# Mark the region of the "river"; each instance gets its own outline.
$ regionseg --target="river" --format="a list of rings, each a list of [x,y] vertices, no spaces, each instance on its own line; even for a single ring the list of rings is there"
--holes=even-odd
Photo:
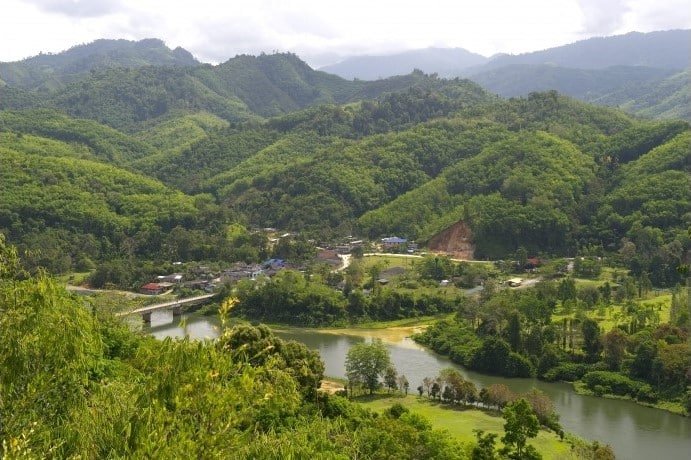
[[[297,340],[318,351],[321,355],[326,367],[325,376],[345,377],[344,361],[348,350],[355,343],[375,337],[383,338],[390,351],[392,360],[399,373],[407,375],[413,392],[425,376],[434,377],[444,367],[454,367],[478,386],[487,386],[493,383],[504,383],[516,393],[523,393],[534,387],[543,391],[551,397],[560,416],[560,421],[565,430],[584,438],[610,444],[614,449],[618,459],[635,460],[657,459],[662,460],[691,458],[691,418],[685,418],[662,410],[644,407],[628,401],[606,399],[575,394],[570,384],[544,382],[534,379],[513,379],[484,375],[469,371],[418,345],[402,333],[397,334],[387,330],[350,330],[345,333],[325,332],[313,329],[286,328],[275,332],[283,338]],[[183,316],[183,321],[173,321],[171,312],[155,312],[152,317],[152,324],[146,330],[158,338],[171,337],[214,338],[218,336],[218,318],[187,314]]]

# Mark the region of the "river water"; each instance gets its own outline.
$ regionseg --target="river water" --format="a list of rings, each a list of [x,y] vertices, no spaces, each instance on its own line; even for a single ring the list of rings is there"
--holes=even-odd
[[[523,393],[534,387],[543,391],[551,397],[560,416],[560,421],[565,430],[587,439],[610,444],[614,449],[618,459],[642,460],[655,459],[660,460],[691,459],[691,418],[686,418],[660,410],[644,407],[631,402],[578,395],[569,384],[544,382],[534,379],[513,379],[484,375],[469,371],[422,347],[403,335],[390,334],[382,330],[366,330],[350,331],[353,335],[324,332],[312,329],[289,329],[275,331],[282,338],[300,341],[320,353],[326,367],[325,376],[345,377],[345,357],[349,348],[354,344],[381,335],[390,350],[392,360],[399,373],[407,376],[413,393],[425,376],[434,377],[444,367],[454,367],[478,386],[487,386],[493,383],[503,383],[517,393]],[[173,321],[171,312],[155,312],[152,317],[152,324],[145,329],[157,338],[171,337],[214,338],[218,336],[218,320],[214,317],[206,317],[193,314],[184,315],[182,321]]]

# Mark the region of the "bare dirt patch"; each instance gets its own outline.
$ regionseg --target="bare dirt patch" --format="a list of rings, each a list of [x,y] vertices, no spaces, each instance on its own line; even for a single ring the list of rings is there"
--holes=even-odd
[[[454,258],[466,260],[473,260],[474,254],[474,246],[472,240],[473,236],[470,228],[464,221],[459,221],[430,239],[428,246],[430,251],[446,254]]]
[[[327,380],[322,380],[320,386],[319,391],[321,391],[330,394],[334,394],[340,391],[345,389],[341,383],[335,381]]]

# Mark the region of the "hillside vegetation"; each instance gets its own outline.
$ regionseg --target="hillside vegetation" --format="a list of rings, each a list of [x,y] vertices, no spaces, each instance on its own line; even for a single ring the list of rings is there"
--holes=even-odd
[[[75,46],[63,52],[55,54],[42,54],[16,62],[0,62],[0,80],[9,85],[31,90],[54,90],[84,77],[92,70],[97,69],[124,67],[132,68],[155,65],[162,66],[188,66],[197,65],[198,61],[188,52],[182,48],[170,49],[159,39],[148,39],[137,41],[100,39],[88,44]]]
[[[41,200],[49,202],[58,191],[70,190],[70,198],[57,200],[55,215],[26,234],[12,228],[35,214],[43,217],[45,204],[7,200],[8,216],[0,226],[13,238],[25,238],[39,227],[62,228],[77,205],[66,205],[82,193],[88,203],[96,195],[118,222],[100,227],[111,229],[107,240],[144,239],[133,253],[162,257],[231,254],[232,242],[222,234],[231,221],[247,227],[273,227],[320,237],[357,234],[375,239],[396,234],[424,243],[459,221],[468,228],[477,258],[507,258],[521,248],[531,254],[574,255],[590,247],[614,253],[634,245],[639,255],[626,260],[637,273],[658,271],[655,282],[668,285],[679,279],[673,273],[690,241],[685,233],[690,213],[688,168],[689,125],[682,121],[652,122],[632,118],[620,111],[593,106],[550,92],[506,100],[493,97],[468,80],[447,80],[418,73],[375,82],[347,81],[311,69],[292,54],[240,56],[217,67],[114,69],[96,73],[56,94],[66,104],[73,88],[84,87],[73,95],[87,102],[64,107],[127,129],[130,135],[88,119],[76,119],[49,109],[0,112],[2,144],[13,153],[3,158],[8,176],[20,175],[27,161],[42,173],[31,176],[35,187],[51,163],[45,157],[61,157],[57,173],[74,167],[73,177],[104,174],[130,181],[142,174],[161,182],[139,208],[120,200],[129,193],[140,195],[135,185],[123,192],[113,181],[101,181],[101,188],[77,185],[79,193],[63,185],[68,174],[51,179],[57,186]],[[172,241],[147,233],[140,222],[119,223],[141,211],[158,217],[142,220],[166,233],[178,227]],[[12,181],[4,193],[18,197],[21,184]],[[84,230],[67,226],[76,235]],[[266,119],[259,115],[282,114]]]

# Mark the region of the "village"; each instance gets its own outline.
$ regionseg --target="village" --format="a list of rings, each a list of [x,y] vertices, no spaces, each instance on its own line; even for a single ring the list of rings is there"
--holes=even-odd
[[[209,293],[215,292],[222,286],[244,280],[256,280],[261,277],[271,277],[285,269],[305,272],[309,267],[317,265],[328,266],[333,272],[347,268],[349,257],[354,254],[362,256],[365,252],[380,253],[395,253],[414,254],[418,252],[418,245],[398,236],[385,237],[378,241],[366,241],[349,236],[336,242],[317,242],[313,240],[308,241],[312,246],[314,255],[308,259],[299,261],[280,258],[269,258],[260,263],[235,262],[224,267],[213,267],[205,265],[192,265],[174,261],[173,265],[180,267],[180,271],[158,275],[139,288],[139,293],[153,296],[167,294],[181,288]],[[281,240],[291,239],[298,235],[280,231],[272,228],[260,229],[268,236],[267,240],[270,248],[275,248]]]

